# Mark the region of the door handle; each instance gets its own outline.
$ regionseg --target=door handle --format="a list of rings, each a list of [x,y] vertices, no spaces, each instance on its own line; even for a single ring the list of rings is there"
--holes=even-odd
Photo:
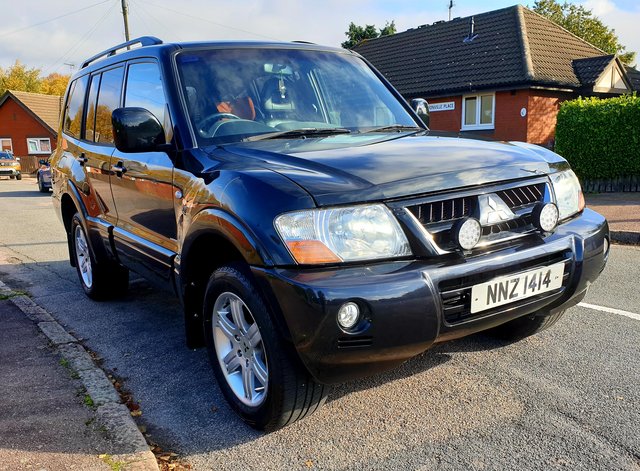
[[[117,164],[111,167],[112,172],[114,172],[118,177],[122,177],[124,173],[128,170],[124,166],[122,161],[118,161]]]
[[[82,167],[88,161],[87,157],[86,157],[84,152],[83,152],[79,154],[79,155],[76,159]]]

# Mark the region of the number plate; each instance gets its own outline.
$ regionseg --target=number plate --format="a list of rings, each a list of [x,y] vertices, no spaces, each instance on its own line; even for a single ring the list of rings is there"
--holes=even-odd
[[[554,290],[561,287],[565,263],[558,263],[550,266],[536,269],[514,275],[497,278],[487,282],[473,286],[471,292],[471,314],[475,313],[530,297],[542,293]]]

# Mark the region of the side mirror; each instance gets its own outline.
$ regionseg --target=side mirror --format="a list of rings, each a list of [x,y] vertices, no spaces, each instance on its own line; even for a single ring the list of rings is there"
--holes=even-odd
[[[150,112],[143,108],[129,107],[131,108],[121,108],[115,109],[112,113],[112,125],[114,140],[116,148],[122,152],[131,153],[157,151],[162,145],[166,144],[165,136],[163,128],[158,119]]]
[[[20,161],[21,159],[18,157],[15,158],[16,161]]]
[[[412,99],[410,104],[412,108],[424,123],[427,126],[429,126],[429,110],[428,103],[425,99],[419,98],[415,98],[417,99]]]

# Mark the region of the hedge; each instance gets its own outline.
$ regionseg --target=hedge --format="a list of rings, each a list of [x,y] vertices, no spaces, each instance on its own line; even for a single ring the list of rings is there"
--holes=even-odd
[[[566,101],[561,104],[557,119],[555,151],[567,159],[581,180],[612,179],[621,177],[640,176],[640,97],[635,94],[606,99],[591,98]]]

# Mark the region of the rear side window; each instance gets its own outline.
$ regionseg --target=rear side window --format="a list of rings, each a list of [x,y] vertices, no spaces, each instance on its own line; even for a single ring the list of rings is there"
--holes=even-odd
[[[64,127],[64,132],[67,134],[77,138],[81,138],[81,129],[83,112],[85,97],[89,76],[85,76],[78,79],[73,82],[65,110]]]
[[[114,68],[102,73],[102,77],[100,84],[96,109],[95,128],[95,142],[113,144],[114,142],[112,130],[111,117],[113,111],[120,106],[120,101],[124,71],[123,67]]]
[[[129,66],[125,96],[125,107],[140,107],[146,109],[156,116],[162,124],[164,120],[165,104],[165,99],[161,77],[159,68],[157,63],[146,62],[144,63],[134,63]]]
[[[85,130],[85,138],[89,141],[95,141],[96,105],[101,74],[92,76],[87,104],[87,108]]]

